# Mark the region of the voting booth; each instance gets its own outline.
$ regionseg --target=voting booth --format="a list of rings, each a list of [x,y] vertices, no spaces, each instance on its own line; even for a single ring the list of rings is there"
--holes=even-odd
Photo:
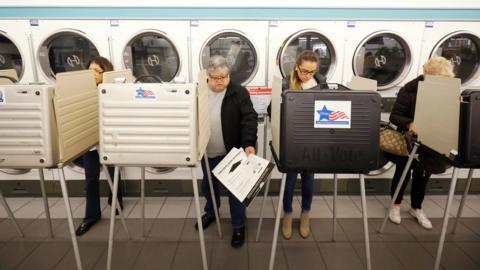
[[[119,178],[118,173],[118,166],[136,166],[187,167],[191,168],[192,180],[202,258],[204,270],[208,268],[201,217],[196,171],[198,163],[205,154],[206,147],[210,136],[210,127],[208,109],[208,94],[206,75],[203,71],[199,77],[199,82],[186,84],[158,83],[107,83],[99,85],[98,89],[99,103],[99,153],[101,163],[105,165],[115,165],[115,171],[113,197],[116,197]],[[115,211],[111,210],[111,217],[107,264],[107,269],[111,269],[111,263],[113,248],[113,235],[115,223]],[[217,221],[217,226],[221,235],[219,224],[218,213],[216,213]]]
[[[0,152],[0,168],[39,168],[40,178],[43,183],[43,168],[58,168],[63,197],[67,211],[68,222],[78,269],[83,269],[78,248],[63,167],[76,158],[80,156],[98,143],[98,101],[97,90],[93,70],[58,73],[56,85],[6,85],[0,86],[1,97],[0,102]],[[45,205],[48,217],[48,205]]]
[[[279,78],[274,78],[272,100],[272,135],[271,150],[279,171],[283,173],[277,210],[272,248],[269,269],[273,269],[278,235],[279,224],[285,187],[286,172],[335,173],[360,173],[360,186],[362,198],[363,222],[364,226],[367,269],[371,269],[367,219],[364,174],[377,168],[379,154],[379,130],[381,99],[380,95],[374,91],[348,90],[344,87],[338,87],[334,90],[327,89],[313,90],[288,90],[281,92],[281,82]],[[334,208],[334,231],[336,217]]]
[[[383,232],[391,208],[396,198],[419,148],[423,147],[437,154],[439,158],[437,162],[447,163],[454,167],[444,214],[442,228],[438,245],[434,269],[439,270],[448,222],[449,215],[460,168],[469,168],[467,184],[457,215],[456,223],[461,215],[472,177],[474,168],[480,168],[480,91],[476,90],[466,90],[461,93],[460,79],[435,76],[425,76],[424,81],[419,82],[415,112],[415,124],[418,134],[418,139],[409,155],[407,163],[384,219],[380,232]],[[455,233],[456,222],[453,231]]]

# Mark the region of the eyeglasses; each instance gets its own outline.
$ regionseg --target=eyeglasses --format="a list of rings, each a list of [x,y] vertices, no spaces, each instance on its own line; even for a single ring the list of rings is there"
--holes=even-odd
[[[230,75],[226,75],[224,76],[220,76],[216,77],[212,76],[209,76],[209,80],[210,79],[214,81],[220,82],[221,81],[225,81],[229,76]]]
[[[96,73],[100,74],[104,73],[104,71],[99,69],[94,69],[96,68],[92,69],[89,70],[92,70]]]
[[[312,75],[317,72],[316,71],[316,70],[311,71],[307,70],[304,69],[298,66],[297,65],[297,70],[303,75]]]

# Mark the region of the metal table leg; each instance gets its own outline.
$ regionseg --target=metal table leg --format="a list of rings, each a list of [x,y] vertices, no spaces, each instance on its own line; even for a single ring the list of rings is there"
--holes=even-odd
[[[259,219],[257,227],[257,231],[255,241],[258,242],[259,240],[261,229],[263,221],[263,217],[264,209],[268,193],[269,189],[270,182],[271,180],[271,176],[270,176],[267,181],[262,201],[262,205],[260,210]]]
[[[107,265],[107,270],[111,270],[111,266],[113,249],[113,241],[115,222],[115,210],[117,206],[117,203],[118,199],[117,199],[119,180],[119,167],[115,165],[114,176],[113,186],[112,193],[112,203],[110,219],[109,239],[108,244]],[[107,174],[108,176],[108,172],[107,170]]]
[[[0,192],[0,201],[4,207],[10,220],[11,220],[16,230],[20,237],[24,238],[25,237],[23,232],[20,227],[13,213],[10,208],[1,191]]]
[[[103,167],[103,171],[105,172],[108,184],[112,193],[112,209],[115,209],[115,207],[113,203],[113,198],[115,198],[116,203],[117,201],[116,208],[118,210],[121,221],[126,234],[127,234],[128,239],[131,239],[131,236],[127,227],[124,214],[119,202],[117,196],[113,197],[113,185],[112,180],[108,172],[108,169],[106,165],[104,164],[101,166]],[[120,176],[120,171],[119,173]],[[117,193],[118,195],[118,190]],[[120,166],[119,169],[120,170]]]
[[[455,218],[453,227],[452,234],[455,234],[456,233],[457,225],[462,214],[463,210],[466,200],[468,193],[470,189],[474,169],[469,169],[467,182],[466,185],[457,214],[456,218]]]
[[[201,219],[200,205],[198,188],[196,172],[196,167],[192,167],[191,169],[193,188],[194,194],[194,198],[196,214],[198,226],[198,230],[200,243],[201,253],[203,265],[203,269],[206,270],[208,269],[207,262],[205,243],[204,238],[203,225]]]
[[[146,237],[145,230],[145,167],[141,167],[141,192],[140,190],[141,196],[141,223],[142,237]]]
[[[370,252],[369,233],[368,226],[367,211],[366,194],[365,190],[365,186],[364,175],[360,173],[360,186],[361,196],[362,208],[363,224],[364,230],[365,248],[366,256],[367,270],[371,270],[371,256]]]
[[[40,184],[43,201],[45,210],[46,220],[49,231],[50,238],[52,238],[54,237],[53,230],[49,208],[48,198],[47,198],[44,180],[44,175],[43,168],[39,168]]]
[[[444,213],[444,214],[441,233],[438,247],[436,257],[434,270],[439,270],[440,268],[441,260],[444,244],[447,229],[450,210],[452,201],[453,201],[455,189],[458,177],[458,173],[459,169],[458,168],[454,168],[453,174],[452,176],[452,180],[450,184],[450,188]]]
[[[381,226],[379,230],[379,233],[383,233],[383,231],[386,225],[388,218],[390,212],[393,206],[403,184],[405,180],[407,174],[410,169],[410,167],[417,152],[419,145],[418,143],[415,143],[413,148],[410,154],[405,167],[403,171],[400,179],[398,184],[391,201],[386,211],[384,219]]]
[[[63,168],[59,168],[58,170],[62,192],[67,213],[68,223],[71,238],[75,257],[76,260],[77,270],[83,270],[82,265],[78,244],[77,239],[75,234],[75,230],[74,226],[72,213],[70,204],[69,199],[68,191],[66,183],[65,176]]]
[[[216,220],[217,228],[220,240],[221,238],[222,240],[222,234],[220,220],[217,204],[216,202],[214,189],[213,187],[212,176],[209,164],[207,153],[205,151],[204,157],[207,174],[208,182],[210,191],[211,199],[213,204],[214,212]]]
[[[281,184],[280,189],[279,200],[277,208],[277,211],[275,219],[275,224],[273,238],[271,253],[269,265],[269,270],[273,270],[274,269],[274,265],[276,252],[278,237],[279,226],[281,213],[282,211],[284,194],[286,179],[286,174],[285,172],[282,176]]]
[[[336,226],[337,222],[336,209],[336,203],[338,191],[338,174],[334,174],[334,187],[333,206],[333,215],[332,234],[332,241],[335,242],[336,240]]]

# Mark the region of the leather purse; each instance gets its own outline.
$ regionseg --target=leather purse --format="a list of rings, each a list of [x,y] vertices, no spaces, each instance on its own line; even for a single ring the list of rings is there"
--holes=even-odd
[[[406,139],[404,134],[396,130],[389,125],[380,127],[380,135],[379,146],[382,151],[395,155],[400,156],[409,156],[409,151]]]

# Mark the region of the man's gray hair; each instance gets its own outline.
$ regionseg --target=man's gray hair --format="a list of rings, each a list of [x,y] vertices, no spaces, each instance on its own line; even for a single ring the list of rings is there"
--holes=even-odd
[[[226,60],[223,56],[219,55],[213,55],[209,60],[207,68],[207,74],[209,74],[215,72],[220,72],[229,74],[230,72],[230,68],[229,68]]]

